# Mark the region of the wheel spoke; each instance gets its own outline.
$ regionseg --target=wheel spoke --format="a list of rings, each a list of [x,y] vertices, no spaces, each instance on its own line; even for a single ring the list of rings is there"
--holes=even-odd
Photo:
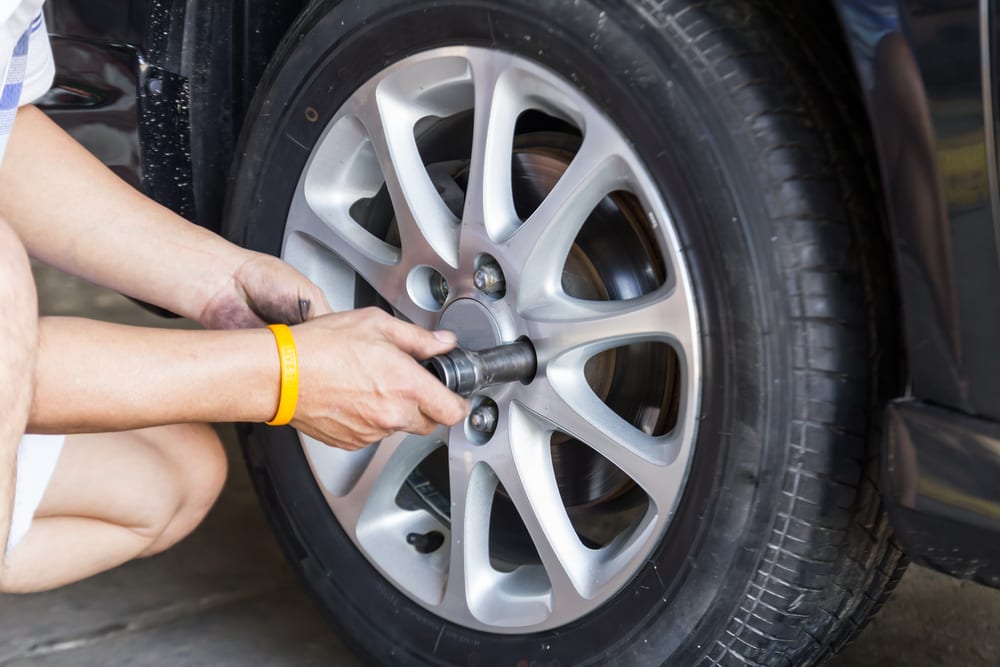
[[[523,270],[521,274],[519,300],[529,303],[561,290],[561,275],[566,258],[585,221],[604,197],[617,190],[626,187],[630,181],[631,169],[621,155],[624,145],[609,132],[604,130],[602,122],[595,121],[593,130],[585,136],[582,146],[554,187],[534,212],[517,230],[509,240],[508,253],[522,259]]]
[[[409,266],[421,264],[437,266],[443,263],[453,267],[458,267],[458,250],[459,222],[438,193],[421,158],[414,133],[415,124],[428,110],[415,108],[396,87],[383,82],[357,111],[357,116],[368,132],[391,199],[399,232],[404,263]]]
[[[523,104],[514,73],[509,67],[510,57],[499,58],[476,58],[471,60],[475,90],[474,125],[471,161],[463,217],[463,228],[483,225],[491,239],[501,239],[509,235],[519,223],[514,206],[511,178],[512,151],[515,125]]]
[[[673,345],[682,360],[691,345],[690,332],[693,315],[691,305],[685,292],[667,285],[636,299],[621,301],[587,301],[572,298],[562,294],[538,301],[522,313],[541,366],[557,362],[564,355],[572,353],[574,358],[564,363],[583,363],[600,352],[638,342],[660,341]]]
[[[406,290],[406,277],[399,248],[385,241],[356,220],[350,211],[356,202],[374,197],[382,187],[383,179],[373,148],[361,123],[355,117],[345,116],[335,121],[311,157],[298,192],[291,205],[286,225],[283,257],[326,288],[331,301],[341,308],[354,308],[353,274],[344,272],[341,265],[312,251],[300,240],[304,239],[340,258],[345,266],[358,275],[401,314],[415,323],[426,323],[428,314],[413,302]],[[332,168],[341,164],[345,165],[343,171]]]
[[[451,507],[451,524],[449,569],[443,604],[452,608],[476,615],[476,608],[495,580],[495,573],[490,566],[489,551],[489,532],[491,505],[497,482],[495,475],[487,466],[472,459],[461,448],[457,451],[449,449],[449,464]]]
[[[551,585],[551,603],[553,610],[560,605],[572,605],[589,596],[593,586],[592,573],[596,563],[594,554],[583,545],[572,526],[558,490],[551,458],[550,441],[551,429],[534,415],[523,410],[515,404],[509,410],[509,425],[506,434],[510,451],[509,459],[496,462],[494,470],[518,512],[535,546]]]
[[[361,545],[365,543],[365,532],[379,530],[379,517],[399,511],[395,498],[404,482],[417,465],[442,443],[446,435],[444,429],[440,429],[430,436],[418,436],[402,433],[395,434],[375,445],[376,450],[367,466],[349,492],[343,496],[338,504],[338,517],[346,532],[353,535]]]
[[[350,451],[330,446],[301,432],[299,436],[310,465],[319,485],[329,496],[341,497],[350,491],[368,466],[377,448],[368,448],[356,451]]]
[[[324,207],[318,204],[314,207],[308,196],[294,202],[290,211],[286,228],[286,239],[299,234],[338,257],[402,315],[413,323],[426,323],[429,313],[413,302],[406,289],[406,275],[399,263],[399,250],[373,235],[352,219],[347,211]],[[297,257],[290,248],[285,254],[286,259],[309,275],[318,277],[324,267],[302,266],[309,260]],[[337,287],[342,291],[344,284]]]
[[[581,366],[577,372],[561,369],[555,378],[537,378],[523,394],[520,400],[523,406],[552,428],[571,436],[593,449],[628,475],[650,498],[660,511],[669,512],[683,480],[683,466],[673,465],[678,453],[679,438],[674,434],[651,436],[644,433],[615,413],[590,390]]]

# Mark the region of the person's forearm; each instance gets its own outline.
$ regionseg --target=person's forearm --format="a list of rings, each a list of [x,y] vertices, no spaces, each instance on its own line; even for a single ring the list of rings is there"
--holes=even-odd
[[[41,318],[39,328],[35,390],[27,432],[42,433],[73,433],[121,430],[173,423],[216,421],[265,421],[272,417],[278,401],[280,371],[274,338],[267,329],[220,332],[163,330],[123,326],[75,318]]]
[[[62,269],[131,296],[159,305],[196,320],[207,302],[231,277],[246,256],[237,248],[216,235],[191,224],[144,196],[120,179],[36,108],[29,105],[19,110],[0,170],[0,214],[13,226],[31,255]]]

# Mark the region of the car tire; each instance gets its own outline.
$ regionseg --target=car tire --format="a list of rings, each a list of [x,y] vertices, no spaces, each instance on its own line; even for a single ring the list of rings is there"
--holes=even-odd
[[[259,87],[240,141],[226,216],[226,235],[247,247],[277,255],[287,253],[286,225],[310,161],[340,109],[374,76],[410,59],[443,47],[510,54],[571,86],[622,133],[669,212],[667,223],[690,281],[697,339],[696,438],[670,522],[640,565],[594,608],[563,624],[520,632],[485,621],[464,624],[445,617],[394,584],[341,525],[294,429],[251,425],[240,428],[247,463],[261,502],[291,562],[319,607],[361,655],[374,664],[589,665],[814,665],[840,651],[888,596],[906,565],[887,524],[877,485],[880,413],[884,402],[902,389],[893,288],[871,153],[855,82],[839,45],[827,42],[832,16],[801,16],[755,0],[673,0],[666,2],[587,0],[468,0],[339,2],[315,2],[292,28]],[[327,289],[322,252],[296,265]]]

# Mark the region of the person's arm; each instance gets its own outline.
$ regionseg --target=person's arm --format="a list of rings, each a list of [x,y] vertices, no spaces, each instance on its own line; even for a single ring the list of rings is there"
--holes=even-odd
[[[182,422],[263,421],[273,418],[278,403],[280,383],[279,359],[273,334],[267,329],[231,331],[185,331],[139,328],[74,318],[45,318],[40,319],[34,394],[27,432],[46,433],[103,432]],[[299,401],[293,426],[329,444],[350,449],[366,446],[396,431],[430,433],[439,423],[452,424],[461,420],[468,410],[465,401],[448,390],[414,360],[445,352],[455,346],[454,336],[442,332],[432,333],[394,319],[379,310],[369,309],[321,317],[293,328],[300,366]]]
[[[221,421],[267,421],[277,407],[280,373],[273,334],[267,329],[250,329],[235,331],[195,331],[140,328],[71,317],[45,317],[40,319],[34,397],[27,432],[44,433],[71,433],[117,431],[171,423]]]
[[[68,272],[120,292],[160,306],[213,328],[256,326],[273,322],[297,323],[331,311],[320,290],[288,265],[268,256],[247,251],[187,221],[130,187],[35,107],[24,106],[18,112],[0,170],[0,215],[11,224],[32,256]]]

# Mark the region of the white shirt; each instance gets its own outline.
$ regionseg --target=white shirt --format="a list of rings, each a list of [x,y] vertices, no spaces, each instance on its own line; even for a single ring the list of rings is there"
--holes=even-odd
[[[18,107],[32,102],[48,91],[54,78],[54,65],[42,8],[43,0],[0,0],[0,70],[3,74],[3,87],[0,93],[0,160],[5,151],[12,124]]]

